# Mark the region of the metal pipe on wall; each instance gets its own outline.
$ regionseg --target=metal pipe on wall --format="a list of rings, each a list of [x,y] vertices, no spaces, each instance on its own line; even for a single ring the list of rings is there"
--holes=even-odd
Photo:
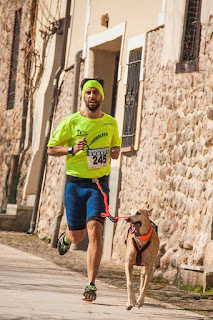
[[[77,111],[78,95],[79,86],[80,70],[80,65],[82,61],[82,50],[79,50],[75,55],[74,73],[74,81],[73,92],[71,104],[71,113],[75,113]]]

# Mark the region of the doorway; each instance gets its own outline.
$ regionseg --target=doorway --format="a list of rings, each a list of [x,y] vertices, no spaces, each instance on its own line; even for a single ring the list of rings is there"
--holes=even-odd
[[[117,52],[112,52],[104,50],[99,49],[95,49],[94,51],[93,49],[94,61],[94,77],[99,77],[103,79],[104,81],[104,88],[105,98],[103,102],[102,103],[102,109],[104,112],[113,116],[115,115],[116,104],[117,86],[118,67],[119,61],[119,51]]]

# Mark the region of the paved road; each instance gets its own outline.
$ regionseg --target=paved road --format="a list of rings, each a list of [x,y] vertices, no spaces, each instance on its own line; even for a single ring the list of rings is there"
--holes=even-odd
[[[87,282],[86,278],[79,274],[62,268],[55,265],[40,258],[0,244],[0,319],[3,320],[57,320],[61,319],[68,320],[81,320],[85,319],[92,320],[94,319],[99,320],[105,319],[110,320],[124,320],[128,319],[141,320],[153,320],[157,319],[164,320],[199,320],[208,318],[178,308],[174,306],[164,304],[146,297],[144,307],[140,309],[135,308],[130,311],[125,310],[126,298],[126,291],[97,280],[98,293],[98,297],[96,301],[92,303],[82,301],[82,293]]]

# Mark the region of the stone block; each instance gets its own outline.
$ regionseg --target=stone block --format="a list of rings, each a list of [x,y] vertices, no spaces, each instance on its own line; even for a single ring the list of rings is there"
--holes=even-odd
[[[191,266],[181,265],[180,268],[180,278],[182,282],[186,285],[188,285],[192,287],[201,286],[203,286],[203,269],[201,268],[195,268],[194,270],[189,267]],[[197,267],[199,266],[194,266]]]
[[[169,248],[166,252],[162,257],[160,260],[160,268],[165,271],[167,269],[168,269],[169,266],[171,262],[172,258],[172,256],[174,252],[172,248]]]
[[[35,195],[28,195],[27,197],[27,201],[26,202],[27,206],[33,207],[35,202]]]
[[[25,232],[29,229],[32,213],[32,208],[30,207],[17,207],[17,213],[16,215],[12,214],[0,214],[0,230],[6,231],[10,231]]]
[[[204,291],[205,293],[206,289],[210,289],[213,288],[213,266],[209,267],[202,266],[196,265],[186,265],[182,264],[180,267],[180,276],[181,280],[184,284],[192,286],[192,287],[201,286],[203,287],[203,293]]]
[[[9,215],[16,215],[17,213],[17,204],[7,204],[6,214]]]
[[[203,283],[203,291],[205,292],[206,289],[209,289],[213,288],[213,267],[211,268],[206,268],[204,272]]]
[[[207,116],[209,120],[213,120],[213,108],[211,107],[209,107],[207,111]]]
[[[193,246],[192,243],[189,242],[191,241],[185,240],[183,244],[183,249],[188,250],[193,250]]]
[[[213,269],[213,240],[211,240],[207,245],[205,249],[204,256],[204,266],[207,267],[212,267]]]

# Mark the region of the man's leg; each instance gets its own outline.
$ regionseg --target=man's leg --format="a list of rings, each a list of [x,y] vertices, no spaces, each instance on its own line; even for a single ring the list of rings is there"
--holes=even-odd
[[[89,243],[87,251],[87,266],[88,278],[88,282],[83,295],[84,295],[84,300],[91,301],[95,300],[96,298],[96,291],[97,289],[95,285],[95,281],[98,273],[99,268],[102,255],[103,247],[102,238],[103,226],[100,222],[92,220],[87,223],[87,229],[88,233]]]
[[[74,244],[77,244],[84,239],[85,235],[85,233],[86,229],[80,230],[69,230],[68,226],[65,233],[66,239],[66,240]]]
[[[102,241],[103,226],[100,222],[92,220],[87,223],[87,227],[89,242],[87,252],[87,263],[88,277],[88,281],[94,283],[97,276],[101,260],[103,248],[103,239]]]
[[[59,238],[57,247],[60,255],[64,255],[69,250],[71,243],[77,244],[84,239],[86,228],[86,204],[87,196],[86,191],[85,184],[78,183],[72,182],[67,181],[65,191],[65,202],[67,222],[68,227],[67,227],[65,232]]]
[[[84,239],[86,229],[76,230],[69,230],[68,226],[66,230],[62,235],[61,235],[58,241],[57,246],[59,254],[62,255],[66,254],[67,252],[70,248],[71,243],[77,244]]]
[[[102,255],[103,247],[103,242],[102,238],[103,230],[104,218],[101,217],[101,212],[105,212],[105,208],[104,199],[96,184],[91,183],[88,188],[89,197],[87,201],[87,205],[86,209],[87,215],[87,227],[89,242],[87,252],[87,262],[88,282],[84,292],[85,301],[86,300],[92,301],[96,299],[96,291],[97,289],[95,285],[95,281],[98,274],[100,264]],[[103,182],[101,186],[108,196],[109,192],[109,188],[107,182]]]

